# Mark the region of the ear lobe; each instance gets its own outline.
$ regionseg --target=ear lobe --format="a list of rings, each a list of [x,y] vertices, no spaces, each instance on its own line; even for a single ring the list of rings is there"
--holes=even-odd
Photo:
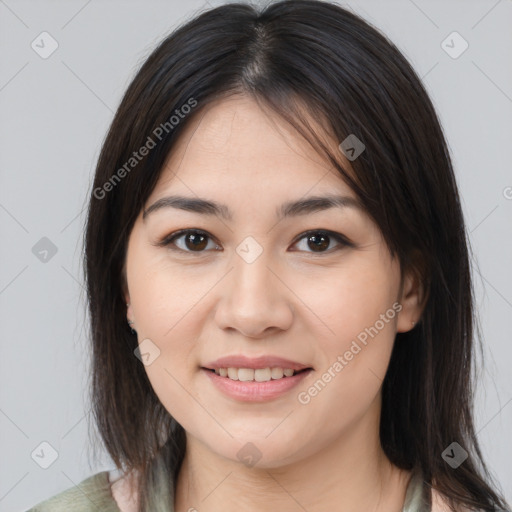
[[[133,322],[133,317],[132,308],[129,295],[126,291],[124,295],[126,306],[126,319],[131,326],[130,322],[134,323]]]
[[[400,296],[398,300],[403,307],[399,314],[397,322],[397,332],[405,332],[409,331],[419,322],[425,306],[427,298],[423,282],[423,274],[424,268],[419,253],[416,251],[414,263],[408,272],[405,274]]]
[[[126,304],[130,304],[130,297],[127,284],[126,269],[124,265],[121,274],[121,292],[123,297]]]

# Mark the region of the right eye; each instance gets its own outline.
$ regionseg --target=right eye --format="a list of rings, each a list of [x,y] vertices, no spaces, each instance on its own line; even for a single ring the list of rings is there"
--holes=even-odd
[[[201,230],[195,229],[185,229],[174,232],[160,240],[156,245],[160,246],[164,246],[174,251],[180,251],[186,253],[203,253],[208,246],[208,241],[212,242],[214,250],[219,250],[220,248],[215,242],[214,244],[212,237],[207,233]],[[176,242],[180,242],[181,246]]]

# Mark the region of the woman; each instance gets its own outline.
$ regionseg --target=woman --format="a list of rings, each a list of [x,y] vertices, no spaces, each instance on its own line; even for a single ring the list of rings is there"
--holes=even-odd
[[[367,22],[337,5],[311,0],[275,2],[260,12],[246,4],[230,4],[204,12],[166,38],[144,63],[125,94],[103,146],[96,171],[85,236],[85,256],[93,353],[92,396],[96,421],[106,448],[122,475],[99,473],[31,510],[214,511],[362,510],[389,511],[495,510],[506,507],[482,461],[471,414],[474,305],[465,228],[449,153],[434,108],[416,73],[396,47]]]

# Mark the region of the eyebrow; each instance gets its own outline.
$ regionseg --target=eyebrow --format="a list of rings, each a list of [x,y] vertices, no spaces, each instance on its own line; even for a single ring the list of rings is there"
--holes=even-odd
[[[327,196],[313,196],[282,204],[276,211],[276,215],[279,220],[289,217],[311,214],[333,208],[342,208],[349,207],[364,211],[364,208],[358,200],[349,196],[329,195]],[[172,195],[164,197],[158,200],[149,207],[143,213],[143,221],[153,212],[166,208],[171,208],[178,209],[209,216],[218,216],[226,220],[233,220],[233,215],[227,206],[214,201],[201,198]]]

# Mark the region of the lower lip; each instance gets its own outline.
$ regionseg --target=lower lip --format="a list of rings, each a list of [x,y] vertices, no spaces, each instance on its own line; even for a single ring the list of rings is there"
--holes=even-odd
[[[264,382],[248,381],[237,381],[224,377],[219,376],[215,372],[202,368],[201,371],[206,374],[217,388],[225,394],[239,401],[254,402],[262,402],[274,399],[289,391],[299,384],[312,370],[310,369],[301,372],[290,377],[285,377]]]

